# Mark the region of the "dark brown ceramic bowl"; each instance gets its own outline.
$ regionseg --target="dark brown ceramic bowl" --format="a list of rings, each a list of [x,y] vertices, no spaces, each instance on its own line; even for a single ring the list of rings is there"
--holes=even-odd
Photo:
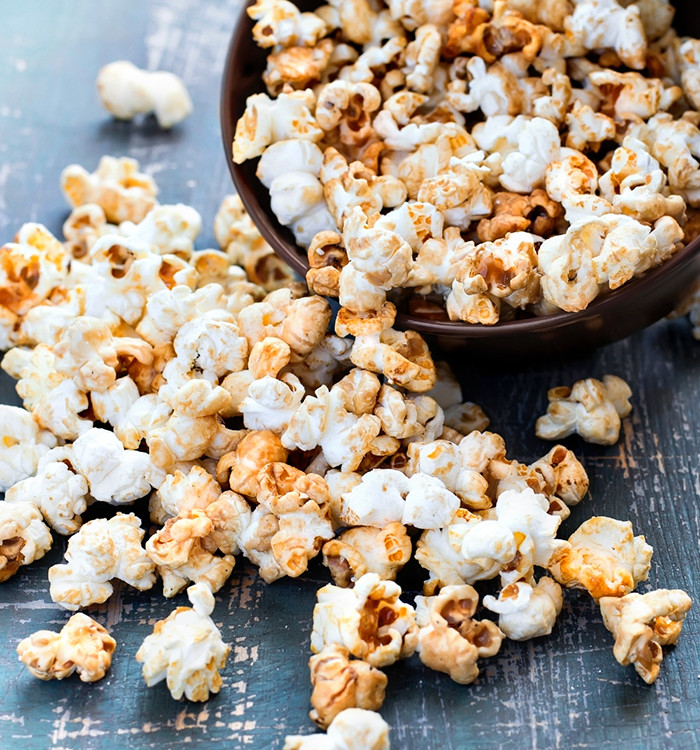
[[[399,314],[396,323],[397,328],[410,328],[420,332],[444,348],[460,348],[489,356],[528,357],[570,353],[613,342],[653,323],[670,312],[700,273],[700,238],[688,245],[668,261],[642,277],[591,303],[587,309],[576,313],[558,313],[543,317],[522,319],[483,326],[451,321],[435,321],[408,314]],[[253,24],[245,12],[249,2],[243,7],[231,41],[222,81],[220,110],[224,149],[235,186],[247,210],[264,237],[278,254],[303,277],[308,269],[306,254],[295,243],[292,233],[277,221],[270,208],[269,193],[256,177],[257,159],[238,165],[232,161],[232,142],[237,120],[244,112],[248,95],[265,90],[261,77],[266,65],[266,53],[253,42],[251,31]],[[693,2],[677,3],[677,24],[688,34],[699,26],[692,12]],[[308,11],[319,4],[312,2],[298,2],[301,8]]]

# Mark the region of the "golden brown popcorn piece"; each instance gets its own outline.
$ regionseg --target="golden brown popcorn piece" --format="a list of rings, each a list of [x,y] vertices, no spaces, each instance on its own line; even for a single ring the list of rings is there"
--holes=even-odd
[[[661,646],[675,644],[681,632],[684,618],[692,603],[691,598],[682,590],[658,589],[643,595],[632,593],[622,597],[604,597],[599,601],[605,626],[616,636],[613,653],[617,661],[623,665],[633,663],[636,671],[647,684],[653,683],[658,676],[663,655]]]
[[[379,334],[383,331],[392,327],[396,317],[396,306],[390,302],[386,302],[377,310],[356,312],[342,306],[337,313],[335,324],[335,331],[338,336],[344,337],[351,336],[355,337],[363,335]]]
[[[148,540],[145,551],[157,566],[163,581],[163,593],[166,598],[174,596],[191,582],[208,584],[213,592],[218,591],[229,577],[235,564],[235,558],[231,554],[219,558],[203,547],[203,539],[214,531],[214,524],[207,514],[207,509],[192,509],[168,520],[163,528]]]
[[[341,236],[335,232],[325,230],[315,235],[307,251],[307,256],[310,266],[305,277],[310,291],[323,296],[338,297],[339,293],[339,285],[340,271],[348,262],[347,255],[342,245]]]
[[[556,554],[548,567],[557,581],[566,586],[586,589],[594,599],[612,596],[619,597],[631,593],[638,583],[647,579],[653,550],[646,542],[644,536],[633,536],[632,524],[603,516],[594,516],[582,524],[569,538],[569,546]]]
[[[33,676],[43,680],[57,679],[62,680],[77,671],[82,682],[94,682],[103,678],[111,664],[112,654],[116,647],[116,642],[104,627],[83,613],[77,613],[70,618],[59,633],[46,630],[37,631],[20,642],[17,647],[19,658],[27,667]]]
[[[324,508],[330,503],[330,496],[327,483],[321,476],[311,473],[306,473],[294,467],[282,462],[271,462],[264,466],[260,471],[257,478],[259,488],[256,498],[259,503],[275,514],[279,515],[289,509],[298,507],[308,500],[313,500],[320,508]]]
[[[63,170],[61,177],[61,186],[68,202],[73,208],[87,204],[98,204],[103,210],[107,221],[118,224],[124,221],[140,222],[156,204],[157,186],[151,177],[139,171],[139,161],[125,157],[117,158],[103,155],[95,172],[90,174],[80,165],[70,165]]]
[[[507,192],[499,192],[494,195],[493,202],[494,213],[491,217],[480,220],[477,226],[477,235],[481,242],[493,241],[506,236],[510,232],[527,231],[539,236],[547,237],[555,232],[558,220],[563,216],[562,205],[550,199],[544,190],[537,188],[529,195],[523,195]]]
[[[248,368],[255,380],[266,376],[276,377],[281,369],[290,363],[291,349],[287,343],[276,337],[267,337],[256,343],[251,349],[248,361]]]
[[[417,332],[410,330],[402,332],[389,328],[380,333],[357,337],[350,355],[351,361],[357,366],[383,375],[390,381],[413,392],[423,392],[431,389],[434,385],[437,377],[434,363],[427,345],[424,340]]]
[[[323,73],[329,62],[334,46],[333,42],[329,39],[323,39],[314,47],[307,47],[293,46],[269,55],[267,59],[267,67],[263,75],[263,79],[271,96],[275,96],[282,90],[285,85],[290,85],[295,89],[305,89],[313,86],[321,80]]]
[[[250,497],[255,497],[259,490],[258,474],[265,465],[271,462],[278,461],[283,462],[287,460],[288,451],[282,444],[279,436],[270,431],[251,431],[243,438],[234,451],[226,454],[219,459],[216,472],[217,480],[222,483],[228,481],[230,488],[234,491]]]
[[[369,83],[336,80],[322,87],[318,94],[316,109],[316,119],[321,128],[329,133],[337,129],[337,137],[340,143],[350,146],[361,146],[377,139],[372,123],[373,113],[380,108],[382,99],[380,93],[375,86]]]
[[[473,619],[478,603],[478,594],[471,585],[451,585],[443,588],[437,596],[417,598],[416,622],[420,627],[417,650],[421,660],[429,668],[449,674],[454,681],[464,685],[474,681],[479,673],[477,662],[478,658],[496,655],[504,636],[496,624],[488,620],[478,621]]]
[[[368,572],[378,574],[382,580],[395,580],[397,572],[409,561],[412,549],[411,541],[407,534],[405,526],[398,522],[393,522],[383,528],[367,527],[355,527],[342,532],[338,537],[327,542],[323,547],[323,562],[329,569],[336,585],[343,587],[351,586],[355,581]]]
[[[453,5],[453,12],[457,18],[449,25],[447,40],[443,50],[443,55],[448,58],[455,57],[464,51],[463,46],[469,44],[472,36],[480,26],[487,25],[491,18],[490,14],[470,0],[454,0]]]
[[[469,36],[460,40],[461,51],[475,54],[482,58],[488,63],[492,63],[507,54],[519,52],[526,60],[531,61],[537,56],[542,44],[541,33],[537,26],[528,21],[518,13],[506,9],[507,3],[497,0],[494,4],[493,16],[488,23],[479,24]]]
[[[384,701],[387,678],[384,673],[363,661],[350,659],[349,650],[336,644],[330,644],[309,660],[309,665],[313,690],[311,698],[313,709],[310,713],[310,717],[320,728],[325,729],[340,712],[348,708],[359,708],[375,711],[380,709]]]

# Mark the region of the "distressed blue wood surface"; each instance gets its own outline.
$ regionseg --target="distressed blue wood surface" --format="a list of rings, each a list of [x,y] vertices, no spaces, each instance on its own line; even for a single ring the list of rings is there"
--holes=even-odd
[[[3,43],[0,58],[0,241],[8,240],[25,220],[41,221],[56,233],[67,213],[58,185],[60,170],[73,161],[93,169],[102,153],[135,156],[159,182],[161,202],[190,202],[205,219],[198,247],[214,246],[211,223],[222,196],[232,191],[218,127],[218,86],[229,37],[239,8],[239,0],[65,0],[54,2],[4,0],[0,9]],[[285,734],[314,731],[308,717],[308,638],[316,589],[329,579],[319,565],[300,581],[282,580],[268,587],[242,561],[218,597],[214,617],[232,648],[221,693],[204,705],[173,702],[163,684],[147,690],[133,655],[153,624],[186,599],[163,600],[158,589],[141,595],[120,583],[108,603],[88,612],[111,630],[118,643],[112,668],[103,682],[88,686],[75,679],[45,684],[34,679],[18,664],[14,648],[20,639],[40,628],[59,628],[69,616],[49,600],[46,570],[62,558],[65,540],[57,536],[53,552],[0,587],[0,748],[176,748],[181,747],[280,748]],[[611,635],[604,628],[597,608],[586,594],[565,591],[565,607],[552,636],[520,644],[507,641],[497,656],[485,661],[477,683],[463,687],[411,660],[388,669],[389,686],[382,714],[391,726],[393,748],[440,748],[696,748],[700,734],[700,604],[691,609],[678,647],[668,650],[658,681],[651,687],[613,660]],[[639,588],[682,587],[697,599],[700,594],[700,346],[693,340],[686,320],[664,321],[627,340],[567,363],[500,369],[456,353],[450,356],[463,373],[464,396],[481,404],[492,419],[492,429],[504,435],[511,457],[531,462],[550,447],[534,436],[534,420],[545,410],[547,388],[611,372],[626,378],[634,391],[634,408],[619,444],[606,449],[568,440],[591,476],[591,492],[561,529],[566,536],[590,515],[603,514],[630,520],[655,548],[650,580]],[[99,66],[122,57],[146,67],[171,70],[184,78],[194,99],[195,113],[171,133],[160,131],[151,120],[135,126],[111,120],[100,107],[93,83]],[[5,403],[19,403],[8,377],[0,381],[0,396]],[[419,581],[408,574],[403,581],[415,594]]]

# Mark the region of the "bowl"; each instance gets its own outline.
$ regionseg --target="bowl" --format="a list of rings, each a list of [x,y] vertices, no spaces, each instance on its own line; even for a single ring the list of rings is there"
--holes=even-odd
[[[616,341],[652,324],[669,313],[692,285],[696,276],[700,275],[700,238],[696,238],[661,265],[641,277],[594,301],[584,310],[573,313],[561,312],[546,316],[505,321],[489,326],[460,322],[431,320],[410,314],[398,314],[396,328],[416,330],[442,349],[463,348],[488,357],[547,357],[582,351]],[[231,151],[236,122],[244,112],[248,95],[266,90],[261,77],[266,65],[267,53],[254,43],[251,32],[253,23],[244,10],[253,2],[247,2],[242,9],[231,40],[222,80],[220,110],[223,144],[234,184],[247,210],[263,236],[278,255],[303,277],[309,268],[305,252],[296,245],[291,231],[279,223],[271,210],[268,191],[256,178],[257,159],[247,161],[240,165],[233,163]],[[677,3],[676,25],[691,31],[699,26],[693,11],[693,2]],[[320,3],[297,2],[301,10],[311,10]]]

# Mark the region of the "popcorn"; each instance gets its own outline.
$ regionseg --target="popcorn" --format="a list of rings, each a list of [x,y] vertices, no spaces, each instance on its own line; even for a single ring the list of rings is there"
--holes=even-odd
[[[19,658],[27,667],[32,675],[43,680],[64,679],[77,671],[82,682],[94,682],[103,678],[111,664],[112,655],[116,647],[116,642],[104,627],[83,613],[77,613],[71,617],[58,633],[47,630],[41,630],[22,640],[17,647]]]
[[[88,483],[85,477],[73,469],[64,460],[52,461],[47,460],[36,475],[19,481],[6,491],[5,500],[9,503],[29,503],[38,509],[50,527],[59,533],[66,535],[72,534],[80,528],[82,521],[80,515],[87,509]]]
[[[335,584],[341,587],[348,587],[367,573],[375,573],[383,580],[394,581],[397,573],[410,560],[412,549],[411,542],[403,525],[397,522],[393,522],[380,529],[369,526],[359,526],[345,530],[335,538],[325,543],[322,549],[324,565],[329,568]]]
[[[261,155],[267,146],[288,139],[298,139],[316,142],[323,137],[323,131],[316,122],[312,113],[315,102],[315,97],[310,89],[288,93],[282,92],[277,99],[272,100],[265,94],[256,94],[248,98],[245,112],[237,124],[234,142],[234,161],[239,164],[248,159]]]
[[[498,627],[508,639],[521,641],[550,634],[563,604],[561,588],[553,579],[545,576],[540,579],[536,585],[522,581],[508,584],[499,594],[498,598],[488,595],[484,597],[483,603],[486,608],[499,614]]]
[[[334,43],[329,39],[324,39],[314,47],[291,47],[269,55],[267,59],[267,67],[262,77],[271,96],[277,94],[288,85],[296,89],[305,89],[321,80],[334,49]]]
[[[218,629],[210,616],[215,606],[215,600],[207,584],[198,584],[187,589],[192,607],[178,607],[167,618],[156,623],[152,634],[145,639],[136,654],[136,660],[143,663],[142,674],[149,688],[164,680],[173,698],[179,700],[184,695],[188,700],[199,702],[208,700],[211,693],[219,693],[222,683],[219,671],[225,667],[231,647],[224,643]]]
[[[34,560],[42,558],[52,545],[52,538],[49,529],[43,522],[41,514],[32,503],[24,502],[12,503],[0,500],[0,582],[6,581],[16,573],[20,566],[31,564]]]
[[[50,432],[40,429],[37,423],[27,411],[3,403],[0,407],[0,428],[2,432],[0,439],[0,491],[7,491],[11,486],[35,473],[40,459],[51,448],[55,446],[57,440]]]
[[[88,522],[70,539],[65,553],[66,563],[54,565],[49,569],[50,593],[52,600],[66,609],[73,611],[91,604],[105,602],[114,591],[110,579],[118,578],[140,590],[149,590],[155,583],[154,565],[140,545],[144,532],[136,515],[117,513],[112,519],[98,518]]]
[[[624,64],[635,69],[645,68],[646,48],[646,38],[638,7],[634,5],[624,8],[615,0],[582,0],[575,5],[573,14],[564,20],[564,25],[567,33],[576,41],[584,45],[587,50],[613,49]]]
[[[493,215],[489,218],[480,219],[477,226],[477,234],[481,242],[491,242],[503,238],[508,234],[523,231],[537,236],[546,237],[554,233],[557,222],[562,213],[561,207],[556,202],[552,201],[542,189],[537,188],[528,196],[505,192],[499,192],[494,195],[493,202]]]
[[[331,644],[309,659],[309,665],[313,690],[311,700],[313,709],[310,713],[311,719],[322,729],[327,729],[329,725],[341,712],[351,708],[357,708],[369,711],[378,711],[384,700],[387,678],[381,671],[361,660],[351,660],[347,649],[336,644]]]
[[[103,156],[95,172],[89,173],[80,165],[72,165],[63,170],[61,177],[61,187],[70,206],[74,208],[86,204],[97,204],[103,209],[107,222],[118,223],[124,221],[140,222],[156,204],[157,187],[152,178],[139,172],[139,163],[135,160],[124,157],[118,159],[113,157]]]
[[[596,601],[604,597],[622,597],[634,590],[638,583],[647,579],[653,550],[642,535],[633,537],[632,523],[619,521],[603,516],[594,516],[582,524],[568,540],[570,546],[562,550],[549,564],[549,570],[556,579],[565,586],[586,589]]]
[[[249,385],[246,396],[239,405],[239,409],[244,419],[244,423],[247,428],[255,430],[268,430],[280,435],[286,430],[290,424],[301,404],[305,391],[297,377],[287,372],[279,379],[268,376],[255,380]]]
[[[62,230],[66,241],[64,245],[74,259],[82,259],[86,257],[97,238],[113,229],[107,223],[103,209],[99,205],[87,203],[74,208],[62,226]]]
[[[339,713],[330,724],[326,735],[311,735],[307,736],[291,735],[286,737],[283,750],[389,750],[390,746],[388,737],[389,727],[378,713],[360,708],[347,708]]]
[[[440,480],[427,474],[417,473],[409,477],[394,469],[376,469],[363,476],[360,483],[342,496],[341,520],[348,525],[383,527],[393,522],[399,522],[419,528],[427,529],[440,528],[448,523],[460,505],[459,498],[447,489]]]
[[[165,473],[154,465],[149,455],[138,451],[124,449],[117,437],[109,431],[97,428],[93,428],[82,434],[73,444],[69,455],[72,466],[87,479],[91,496],[96,500],[116,505],[128,504],[149,493],[152,487],[158,487],[165,478]]]
[[[285,0],[256,0],[258,1],[247,9],[248,16],[257,22],[253,28],[253,37],[259,46],[265,48],[276,46],[284,48],[296,45],[313,47],[327,31],[326,24],[315,13],[301,13],[294,4]]]
[[[100,69],[97,80],[98,91],[102,102],[106,109],[118,119],[131,120],[134,116],[153,112],[161,128],[169,128],[185,119],[192,111],[192,102],[181,79],[172,73],[161,71],[148,71],[140,69],[128,61],[121,60],[108,64]]]
[[[221,588],[232,572],[235,562],[233,555],[216,556],[204,546],[204,539],[214,532],[214,524],[208,514],[208,508],[185,511],[167,521],[164,527],[151,537],[146,544],[146,551],[150,559],[156,564],[158,572],[163,580],[163,593],[166,598],[176,595],[191,581],[197,584],[206,584],[215,593]]]
[[[536,425],[536,435],[542,439],[555,440],[577,432],[585,441],[604,445],[611,445],[618,441],[621,419],[629,414],[632,408],[628,400],[631,395],[631,391],[625,382],[616,376],[605,375],[602,382],[592,378],[578,381],[570,388],[564,386],[548,390],[549,405],[547,413],[538,419]]]
[[[569,506],[575,505],[582,500],[588,490],[589,480],[585,470],[572,451],[561,445],[556,445],[547,454],[530,465],[530,469],[535,471],[541,478],[543,487],[547,494],[556,496]]]
[[[259,490],[258,473],[268,463],[276,461],[283,462],[287,460],[288,452],[277,435],[271,431],[263,430],[261,431],[252,431],[245,435],[232,452],[226,454],[220,458],[217,465],[216,474],[218,481],[223,482],[228,481],[231,490],[252,497],[256,497]]]
[[[616,660],[623,665],[633,663],[636,671],[648,685],[653,683],[658,676],[663,655],[661,646],[675,644],[680,635],[684,618],[691,605],[691,599],[684,591],[658,589],[642,595],[634,593],[621,597],[604,597],[599,601],[605,627],[614,634],[616,639],[613,651]]]
[[[600,93],[603,99],[609,98],[609,104],[603,107],[603,112],[621,121],[651,118],[659,112],[667,110],[683,95],[679,86],[667,86],[660,79],[646,78],[635,72],[622,73],[607,69],[591,71],[588,77],[590,82]]]
[[[428,391],[434,386],[436,378],[435,366],[426,344],[419,334],[410,330],[402,332],[389,328],[380,333],[357,336],[350,355],[351,361],[358,367],[382,374],[391,382],[414,392]]]
[[[400,601],[401,588],[395,583],[381,580],[376,574],[367,573],[356,581],[354,589],[339,588],[330,584],[323,587],[317,593],[318,602],[314,609],[314,620],[311,638],[311,651],[318,654],[331,643],[345,647],[354,656],[375,667],[387,666],[411,655],[416,648],[418,629],[415,623],[414,608]]]
[[[381,95],[377,88],[370,83],[345,81],[338,79],[323,86],[318,92],[316,107],[316,119],[320,127],[327,132],[338,130],[338,138],[341,143],[349,145],[362,145],[375,135],[372,125],[372,113],[379,109],[381,102]]]
[[[416,623],[420,628],[418,638],[417,652],[423,664],[438,671],[447,673],[456,683],[469,684],[475,680],[479,673],[477,659],[492,656],[498,652],[504,635],[495,624],[487,620],[479,621],[473,619],[478,602],[478,593],[470,585],[444,586],[439,595],[427,597],[416,596]]]

